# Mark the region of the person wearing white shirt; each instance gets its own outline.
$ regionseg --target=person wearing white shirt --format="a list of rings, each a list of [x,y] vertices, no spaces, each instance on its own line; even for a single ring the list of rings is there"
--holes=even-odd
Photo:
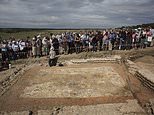
[[[57,61],[56,60],[56,54],[55,50],[53,46],[53,44],[51,44],[50,52],[49,55],[50,55],[48,63],[50,67],[52,66],[56,66]]]
[[[17,59],[17,55],[19,51],[19,46],[14,40],[12,43],[13,55],[13,59],[16,60]]]

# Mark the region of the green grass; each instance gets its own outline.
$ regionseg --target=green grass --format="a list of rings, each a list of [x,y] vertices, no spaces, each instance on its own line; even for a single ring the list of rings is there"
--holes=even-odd
[[[56,34],[66,32],[78,32],[81,30],[33,30],[31,31],[25,31],[21,32],[23,31],[19,32],[4,32],[0,31],[0,39],[2,40],[6,39],[4,40],[8,40],[10,37],[14,37],[16,39],[27,39],[28,35],[31,39],[32,38],[36,35],[41,34],[41,36],[47,36],[45,35],[50,36],[50,33]]]

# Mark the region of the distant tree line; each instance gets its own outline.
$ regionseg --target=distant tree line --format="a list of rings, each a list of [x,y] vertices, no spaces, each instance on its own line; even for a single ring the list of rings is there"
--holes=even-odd
[[[144,24],[132,26],[124,26],[120,27],[120,29],[125,28],[135,29],[138,28],[145,28],[152,27],[150,28],[154,29],[154,23],[147,23],[149,24]]]

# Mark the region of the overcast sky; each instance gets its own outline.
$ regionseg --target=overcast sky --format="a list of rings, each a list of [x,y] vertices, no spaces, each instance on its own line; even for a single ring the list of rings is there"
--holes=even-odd
[[[154,22],[154,0],[0,0],[0,28],[6,27],[15,28],[69,28],[102,27],[119,27],[125,25],[133,25],[145,23],[149,23]]]

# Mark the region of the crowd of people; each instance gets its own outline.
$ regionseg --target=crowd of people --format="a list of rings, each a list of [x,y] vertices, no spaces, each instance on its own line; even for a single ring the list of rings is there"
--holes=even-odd
[[[139,28],[137,29],[115,29],[96,31],[89,31],[71,32],[67,32],[55,35],[51,33],[50,36],[45,36],[39,35],[35,36],[32,38],[27,37],[27,39],[25,40],[17,40],[13,37],[10,38],[10,40],[3,40],[0,44],[1,51],[2,55],[2,59],[3,61],[10,60],[15,60],[20,58],[37,57],[46,56],[50,55],[50,50],[55,51],[56,55],[77,53],[84,52],[88,52],[90,51],[95,52],[99,51],[116,50],[126,50],[142,48],[151,47],[153,46],[153,34],[152,29],[148,28]]]

